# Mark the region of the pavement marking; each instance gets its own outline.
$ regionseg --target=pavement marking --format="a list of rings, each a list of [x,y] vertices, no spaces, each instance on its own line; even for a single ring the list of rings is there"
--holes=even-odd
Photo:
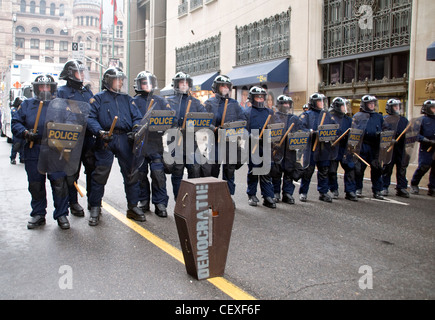
[[[103,209],[130,228],[139,234],[147,240],[183,264],[184,264],[184,259],[181,251],[144,228],[132,220],[127,218],[126,216],[107,203],[102,201]],[[207,281],[232,298],[236,300],[257,300],[257,299],[232,283],[222,277],[208,278]],[[79,185],[80,189],[85,193],[85,189]]]
[[[409,206],[409,203],[402,202],[395,200],[386,198],[383,200],[372,198],[365,198],[363,199],[368,199],[374,201],[385,202],[389,202],[389,203],[402,205]]]

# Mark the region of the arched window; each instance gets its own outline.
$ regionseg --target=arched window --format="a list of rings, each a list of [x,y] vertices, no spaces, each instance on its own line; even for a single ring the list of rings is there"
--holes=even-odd
[[[60,31],[60,35],[68,35],[68,30],[66,29],[65,31],[64,29]]]
[[[50,6],[50,15],[52,16],[56,15],[55,14],[56,5],[53,3],[51,3]]]
[[[19,33],[24,33],[25,32],[25,28],[22,26],[17,26],[16,28],[16,32]]]
[[[40,2],[40,14],[45,15],[46,13],[46,2],[43,0],[41,1]]]
[[[31,1],[30,4],[30,13],[35,13],[35,9],[36,5],[35,6],[35,1]]]
[[[31,29],[31,33],[40,33],[40,32],[39,28],[35,27],[32,27]]]
[[[25,0],[21,0],[20,5],[20,12],[25,13],[26,11],[26,2]]]
[[[54,30],[51,28],[47,28],[45,33],[48,34],[52,35],[53,33],[54,35]]]

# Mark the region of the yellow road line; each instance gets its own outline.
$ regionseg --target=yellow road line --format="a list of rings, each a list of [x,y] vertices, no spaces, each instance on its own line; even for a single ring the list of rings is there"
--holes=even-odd
[[[103,208],[114,217],[139,234],[147,240],[180,262],[184,264],[184,259],[181,251],[160,238],[136,223],[105,202],[103,202]],[[206,280],[215,286],[220,290],[232,298],[236,300],[255,300],[257,299],[247,293],[243,290],[227,280],[222,277],[214,277]],[[78,187],[82,188],[81,186]]]

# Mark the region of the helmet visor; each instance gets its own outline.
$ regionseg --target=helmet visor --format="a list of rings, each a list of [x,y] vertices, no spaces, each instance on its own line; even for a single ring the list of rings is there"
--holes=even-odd
[[[123,94],[128,94],[128,88],[125,74],[121,72],[118,72],[114,75],[106,75],[106,88],[111,91],[116,93]]]
[[[145,74],[135,79],[135,87],[136,91],[141,92],[151,92],[158,88],[158,86],[156,78],[150,74]]]

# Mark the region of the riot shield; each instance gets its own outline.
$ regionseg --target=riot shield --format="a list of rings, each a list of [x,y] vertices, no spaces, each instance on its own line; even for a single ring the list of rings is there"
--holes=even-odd
[[[382,127],[382,131],[380,135],[379,158],[378,156],[379,163],[381,167],[388,164],[392,161],[394,141],[396,135],[397,127],[400,117],[399,115],[390,115],[384,118]]]
[[[317,136],[316,141],[314,141],[312,152],[314,152],[314,161],[324,161],[335,160],[338,154],[339,149],[338,145],[333,146],[333,142],[338,138],[338,132],[339,126],[329,112],[322,111],[321,116],[321,121],[317,129]]]
[[[214,117],[214,113],[200,112],[189,112],[185,114],[186,129],[185,141],[186,147],[186,163],[194,164],[195,163],[203,164],[207,162],[210,163],[214,160],[214,139],[208,130],[212,123]],[[196,140],[196,145],[192,142]]]
[[[56,98],[50,102],[47,110],[45,123],[38,164],[38,171],[43,174],[63,171],[69,176],[73,175],[78,171],[87,122],[90,110],[90,105],[85,102]]]
[[[360,154],[361,148],[363,141],[364,133],[368,123],[370,116],[368,113],[363,112],[359,112],[353,117],[351,127],[348,134],[348,138],[345,153],[343,157],[343,161],[357,161],[356,157]]]
[[[402,166],[407,167],[410,162],[415,162],[419,152],[414,151],[416,150],[415,146],[418,145],[418,138],[420,133],[420,129],[422,121],[422,117],[418,118],[414,118],[409,121],[406,131],[400,139],[404,139],[404,153],[402,159]]]
[[[287,136],[287,142],[285,145],[285,153],[284,170],[288,171],[295,170],[302,170],[306,168],[310,165],[310,161],[312,149],[312,135],[310,131],[301,131],[301,124],[299,118],[294,116],[289,119],[289,127],[291,130]]]
[[[266,128],[270,130],[267,138],[269,143],[271,143],[272,157],[272,161],[276,164],[281,163],[284,157],[284,153],[285,147],[284,143],[281,144],[281,140],[285,133],[285,129],[288,119],[288,114],[283,113],[279,112],[275,112],[272,116]]]
[[[246,129],[247,121],[234,121],[225,123],[222,127],[218,132],[218,163],[231,164],[243,164],[247,162],[249,158],[249,133]]]
[[[157,110],[149,109],[141,121],[139,129],[135,136],[133,147],[133,156],[132,172],[134,175],[143,163],[146,157],[154,153],[163,154],[163,146],[162,137],[165,131],[173,127],[175,123],[175,111],[168,108],[167,110]]]

